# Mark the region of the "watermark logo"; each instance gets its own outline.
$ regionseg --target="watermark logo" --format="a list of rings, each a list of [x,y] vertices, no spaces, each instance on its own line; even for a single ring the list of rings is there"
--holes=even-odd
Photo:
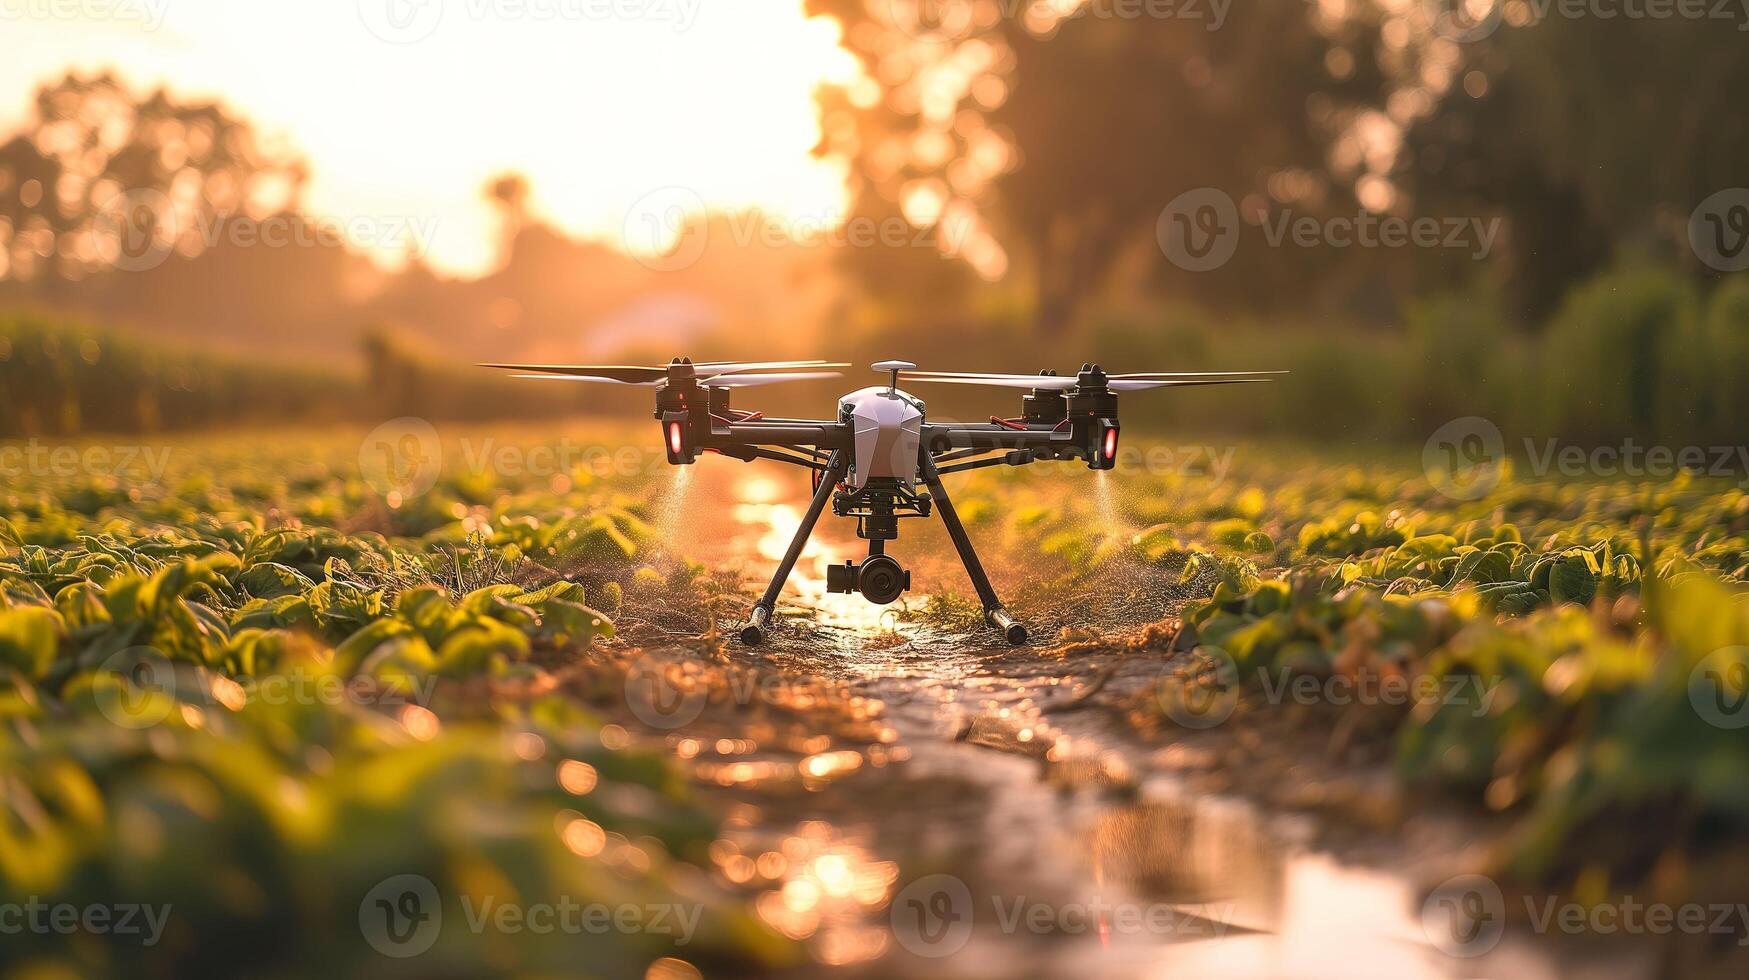
[[[444,13],[444,0],[358,0],[359,15],[367,30],[379,39],[392,44],[413,44],[429,38],[440,26]]]
[[[621,239],[624,250],[643,266],[659,272],[678,271],[695,265],[703,255],[708,243],[708,232],[705,221],[706,205],[701,195],[689,188],[677,185],[660,188],[643,195],[629,207],[622,222]]]
[[[1464,43],[1481,40],[1493,34],[1501,25],[1504,5],[1502,0],[1422,0],[1422,11],[1431,30],[1439,36],[1455,42]]]
[[[1455,419],[1439,427],[1425,443],[1422,458],[1426,477],[1436,491],[1449,498],[1462,501],[1476,500],[1493,491],[1500,483],[1506,462],[1503,436],[1497,425],[1485,418],[1472,416]]]
[[[1477,500],[1496,488],[1510,467],[1516,473],[1520,465],[1532,477],[1594,478],[1673,479],[1682,474],[1732,480],[1739,489],[1749,489],[1749,445],[1671,445],[1642,443],[1627,437],[1618,444],[1579,445],[1562,443],[1559,439],[1527,437],[1509,454],[1496,424],[1483,417],[1465,417],[1450,421],[1435,431],[1423,447],[1424,474],[1437,492],[1456,500]]]
[[[1159,682],[1157,698],[1164,714],[1182,727],[1195,730],[1214,728],[1232,717],[1242,693],[1273,706],[1288,704],[1342,708],[1356,705],[1410,708],[1423,705],[1468,709],[1474,717],[1484,717],[1490,710],[1502,678],[1462,672],[1410,675],[1367,669],[1321,675],[1259,665],[1243,672],[1226,650],[1203,644]]]
[[[402,874],[385,879],[368,891],[359,905],[358,918],[361,933],[368,944],[379,953],[394,958],[410,958],[424,953],[434,945],[442,929],[442,908],[436,887],[428,878],[417,874]]]
[[[1240,224],[1236,206],[1229,195],[1215,188],[1203,187],[1184,192],[1172,199],[1157,219],[1156,238],[1164,254],[1175,266],[1190,272],[1210,271],[1225,265],[1236,251],[1240,232]]]
[[[190,255],[224,246],[236,249],[269,248],[303,248],[393,250],[416,260],[427,254],[439,231],[440,217],[403,214],[314,215],[295,211],[283,211],[260,218],[239,211],[202,209],[186,214],[176,208],[165,192],[155,188],[138,188],[114,195],[95,211],[94,228],[98,258],[109,267],[122,272],[145,272],[160,267],[182,243]]]
[[[1463,251],[1480,262],[1490,254],[1502,228],[1502,219],[1459,216],[1402,216],[1361,209],[1351,214],[1309,215],[1284,207],[1258,211],[1247,219],[1259,226],[1265,246],[1271,249],[1293,248],[1436,249]],[[1168,260],[1187,272],[1207,272],[1224,266],[1237,251],[1243,227],[1233,197],[1216,188],[1204,187],[1182,193],[1169,202],[1156,221],[1156,241]]]
[[[670,731],[684,727],[697,719],[706,707],[708,695],[704,685],[693,683],[685,661],[674,661],[646,653],[638,657],[626,671],[624,693],[627,704],[634,716],[651,728]]]
[[[1688,693],[1691,705],[1700,717],[1713,726],[1727,730],[1738,730],[1749,726],[1749,647],[1731,646],[1716,651],[1696,665],[1689,678]]]
[[[457,898],[462,914],[462,926],[471,934],[599,936],[612,933],[666,936],[674,947],[690,944],[703,917],[702,903],[611,903],[580,900],[564,893],[542,901],[505,900],[497,896],[462,893]],[[428,952],[442,935],[445,925],[442,896],[432,881],[422,875],[409,873],[386,878],[368,891],[359,905],[358,921],[362,937],[375,951],[398,960],[416,957]]]
[[[177,707],[175,667],[161,651],[149,646],[136,646],[124,649],[106,658],[96,672],[105,680],[93,685],[93,695],[100,713],[113,724],[128,729],[144,729],[163,723]]]
[[[1188,668],[1164,677],[1158,688],[1158,701],[1165,715],[1182,727],[1199,730],[1212,728],[1225,722],[1235,711],[1240,695],[1240,675],[1235,659],[1221,648],[1203,644],[1192,652]]]
[[[947,42],[968,36],[981,24],[987,25],[991,19],[1005,21],[1022,20],[1033,30],[1046,31],[1065,21],[1088,19],[1107,21],[1172,20],[1199,22],[1207,32],[1219,30],[1225,23],[1234,0],[1029,0],[886,0],[888,19],[895,29],[914,39],[926,42]]]
[[[973,220],[964,214],[946,215],[933,222],[915,224],[898,214],[880,218],[828,210],[809,213],[776,213],[754,208],[708,214],[703,196],[688,187],[669,186],[644,194],[628,208],[622,220],[620,243],[623,250],[640,264],[656,272],[677,272],[698,264],[714,236],[726,234],[725,247],[778,249],[793,245],[823,249],[920,248],[948,257],[959,256],[976,228]]]
[[[965,882],[950,874],[932,874],[911,882],[895,896],[888,910],[895,938],[904,949],[920,957],[938,959],[954,955],[966,947],[977,924],[1003,935],[1074,936],[1146,935],[1218,939],[1226,934],[1233,917],[1232,904],[1115,901],[1096,894],[1067,900],[1042,900],[1022,894],[988,894],[989,910],[980,910]]]
[[[887,0],[888,17],[893,26],[902,33],[914,39],[927,42],[946,41],[967,35],[973,27],[976,8],[975,0]]]
[[[1483,875],[1467,874],[1452,877],[1444,881],[1427,896],[1422,905],[1421,920],[1424,933],[1434,946],[1449,956],[1469,958],[1483,955],[1498,945],[1505,929],[1505,902],[1502,892],[1495,882]]]
[[[93,221],[98,254],[105,264],[123,272],[142,272],[157,268],[167,260],[173,250],[180,232],[179,214],[168,195],[156,189],[135,189],[114,195],[100,206]]]
[[[1688,224],[1689,243],[1696,256],[1708,267],[1721,272],[1734,272],[1749,268],[1749,188],[1736,187],[1719,191],[1704,199],[1691,214]]]
[[[395,505],[422,495],[434,486],[442,470],[443,448],[435,427],[426,419],[408,416],[390,420],[374,428],[362,441],[358,458],[360,474],[367,484]]]
[[[895,896],[890,907],[890,919],[895,936],[903,948],[915,955],[928,958],[940,958],[952,955],[964,948],[971,936],[974,922],[973,900],[969,889],[960,878],[946,874],[932,874],[911,882]]]
[[[490,21],[530,21],[542,23],[602,23],[610,21],[668,23],[677,33],[689,30],[696,20],[703,0],[359,0],[359,16],[369,32],[387,43],[406,45],[421,42],[434,35],[444,19],[447,7],[452,7],[475,24]]]
[[[1684,934],[1731,937],[1739,948],[1749,946],[1749,903],[1682,903],[1647,902],[1628,894],[1594,904],[1562,899],[1559,895],[1522,895],[1522,918],[1515,914],[1513,920],[1525,923],[1534,934],[1580,936]],[[1504,935],[1508,905],[1497,883],[1485,875],[1465,874],[1446,879],[1425,898],[1421,912],[1423,931],[1431,944],[1449,956],[1467,958],[1483,956],[1497,948]]]

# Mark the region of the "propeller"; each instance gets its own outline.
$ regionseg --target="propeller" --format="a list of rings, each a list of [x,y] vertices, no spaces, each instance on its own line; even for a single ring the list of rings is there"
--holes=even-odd
[[[1286,374],[1286,371],[1228,372],[1156,372],[1108,375],[1106,384],[1112,391],[1137,391],[1165,387],[1183,387],[1204,385],[1266,382],[1272,379],[1260,375]],[[1067,391],[1078,386],[1080,382],[1077,376],[1003,374],[972,372],[935,372],[901,371],[902,379],[926,382],[968,384],[1044,390]]]
[[[817,371],[763,374],[734,374],[717,376],[700,383],[712,387],[749,387],[766,385],[790,381],[831,379],[842,377],[842,373],[835,371]]]
[[[842,363],[830,363],[820,360],[800,361],[771,361],[749,362],[725,361],[703,362],[678,362],[665,366],[619,365],[558,365],[490,363],[479,366],[520,372],[516,377],[568,377],[612,381],[627,384],[655,384],[669,379],[671,367],[684,363],[694,369],[701,384],[709,379],[748,372],[806,368],[833,368],[849,366]]]
[[[729,388],[762,386],[790,381],[817,380],[842,377],[839,371],[801,372],[758,374],[730,374],[700,379],[700,383],[708,387],[725,387]],[[666,381],[622,381],[614,378],[593,376],[550,373],[516,373],[510,377],[524,379],[538,379],[593,383],[604,383],[644,387],[661,387]]]

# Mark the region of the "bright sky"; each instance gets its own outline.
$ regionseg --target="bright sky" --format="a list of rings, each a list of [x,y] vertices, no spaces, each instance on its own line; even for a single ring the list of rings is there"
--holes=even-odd
[[[493,226],[480,189],[494,175],[517,170],[530,178],[533,210],[573,235],[621,240],[624,228],[631,248],[652,248],[651,205],[759,206],[780,215],[820,222],[843,211],[842,171],[809,156],[819,132],[812,90],[822,79],[846,79],[857,70],[832,20],[805,18],[801,0],[0,0],[0,132],[9,131],[26,115],[35,84],[68,69],[114,68],[139,89],[163,81],[178,95],[218,97],[266,131],[286,135],[313,165],[306,203],[318,215],[390,228],[433,227],[427,260],[442,271],[470,274],[484,271],[492,256]]]

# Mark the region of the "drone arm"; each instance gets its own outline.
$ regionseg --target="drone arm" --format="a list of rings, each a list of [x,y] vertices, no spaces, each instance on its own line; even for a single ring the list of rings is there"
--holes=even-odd
[[[937,475],[945,475],[998,465],[1020,466],[1030,464],[1038,459],[1030,452],[1025,450],[1014,450],[1001,455],[937,468]],[[940,456],[935,461],[940,462]]]
[[[715,450],[722,455],[750,462],[756,459],[765,459],[793,464],[817,470],[825,469],[825,463],[816,457],[810,456],[805,457],[757,446],[718,446]]]
[[[850,443],[849,427],[838,423],[808,422],[774,422],[760,421],[713,427],[707,447],[722,449],[733,446],[782,446],[805,445],[830,450],[848,448]]]
[[[938,465],[979,456],[995,450],[979,447],[970,447],[966,448],[956,449],[934,455],[933,459]]]
[[[1013,429],[993,424],[974,424],[948,425],[926,424],[922,435],[924,444],[930,447],[933,452],[941,453],[950,450],[974,450],[986,452],[1002,449],[1029,449],[1055,445],[1073,445],[1073,434],[1066,429],[1042,428]]]

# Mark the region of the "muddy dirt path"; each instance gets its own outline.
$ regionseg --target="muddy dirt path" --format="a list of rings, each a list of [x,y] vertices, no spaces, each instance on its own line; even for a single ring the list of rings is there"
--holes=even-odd
[[[721,863],[756,877],[766,862],[806,855],[806,872],[792,859],[762,915],[807,942],[814,957],[854,975],[954,977],[1027,976],[1473,977],[1644,976],[1652,972],[1645,951],[1563,947],[1509,932],[1482,955],[1457,955],[1443,908],[1424,909],[1423,896],[1459,858],[1460,835],[1341,848],[1325,845],[1314,817],[1265,812],[1241,798],[1194,791],[1164,759],[1194,743],[1140,738],[1111,709],[1063,707],[1103,672],[1102,702],[1154,686],[1166,664],[1164,654],[1061,657],[1046,652],[1057,632],[1046,611],[1015,601],[1037,558],[982,549],[994,583],[1039,641],[1015,650],[990,631],[952,634],[908,610],[825,593],[825,565],[865,554],[851,522],[826,515],[779,605],[785,621],[763,648],[729,650],[788,676],[841,679],[876,706],[891,739],[882,761],[812,792],[772,798],[728,783],[734,843]],[[672,492],[663,520],[692,556],[764,583],[805,508],[806,480],[776,468],[721,463],[693,467]],[[890,551],[913,570],[913,607],[934,590],[971,591],[938,521],[906,521]],[[1155,620],[1172,610],[1145,602],[1128,611],[1134,624]]]

